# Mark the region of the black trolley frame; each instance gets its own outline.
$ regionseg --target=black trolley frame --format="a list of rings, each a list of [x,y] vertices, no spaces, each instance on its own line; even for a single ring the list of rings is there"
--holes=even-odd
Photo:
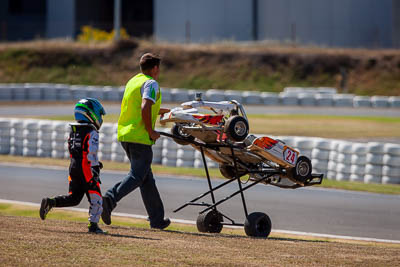
[[[217,210],[217,206],[237,195],[240,194],[244,212],[246,218],[249,216],[247,208],[246,200],[243,192],[261,182],[264,182],[270,185],[272,176],[282,174],[282,172],[272,168],[267,171],[265,176],[245,186],[243,186],[238,173],[237,161],[234,152],[234,148],[240,148],[234,145],[226,143],[222,144],[207,144],[181,138],[180,136],[176,136],[165,132],[161,132],[159,134],[167,137],[184,141],[200,147],[202,158],[208,184],[209,190],[205,192],[174,210],[173,212],[177,212],[188,206],[202,206],[206,208],[199,212],[199,216],[204,213],[211,210],[216,211],[229,221],[231,223],[221,222],[222,225],[244,226],[244,223],[238,223],[224,214]],[[221,147],[229,147],[230,149],[234,165],[235,173],[235,177],[217,186],[213,187],[211,181],[206,160],[204,153],[204,148],[216,150]],[[216,201],[214,193],[217,190],[237,180],[239,190],[220,200]],[[322,174],[312,174],[312,178],[319,178],[318,182],[309,182],[303,185],[296,184],[291,186],[279,186],[285,188],[296,188],[304,186],[308,186],[322,183]],[[202,202],[197,202],[197,201],[210,194],[212,203]]]

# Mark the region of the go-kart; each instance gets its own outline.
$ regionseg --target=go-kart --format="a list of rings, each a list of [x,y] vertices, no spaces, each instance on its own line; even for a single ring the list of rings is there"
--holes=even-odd
[[[243,107],[237,101],[207,102],[197,99],[197,100],[183,103],[182,107],[173,109],[161,118],[160,122],[175,122],[171,129],[171,134],[162,132],[160,134],[173,138],[178,144],[185,145],[189,144],[197,150],[201,152],[210,190],[206,192],[175,210],[174,213],[188,205],[203,206],[208,207],[200,212],[197,222],[197,227],[200,232],[220,232],[223,225],[240,225],[244,226],[246,234],[250,236],[267,237],[271,230],[271,222],[268,216],[261,212],[255,212],[248,215],[243,192],[258,183],[268,184],[284,188],[295,188],[314,185],[322,183],[323,175],[312,173],[312,164],[309,158],[300,154],[297,150],[288,146],[280,140],[264,136],[258,137],[248,134],[248,121]],[[239,193],[241,194],[246,220],[245,224],[238,224],[217,210],[216,207]],[[216,187],[212,188],[205,157],[205,155],[214,161],[219,163],[219,168],[222,175],[229,180]],[[216,203],[213,192],[233,181],[238,181],[239,190]],[[204,203],[196,203],[196,201],[211,193],[212,204]],[[200,114],[197,109],[201,107],[212,110],[215,114]],[[243,187],[241,177],[246,176],[251,183]],[[223,218],[228,219],[232,223],[224,223]]]
[[[249,132],[249,126],[246,114],[241,104],[234,100],[230,101],[213,102],[203,101],[198,96],[197,100],[182,103],[181,107],[177,107],[166,113],[160,119],[160,123],[164,124],[168,122],[175,122],[171,130],[173,134],[182,138],[174,140],[179,144],[184,145],[188,144],[196,138],[206,143],[231,142],[239,142],[245,139]],[[208,110],[213,112],[213,114],[205,114],[199,113],[200,109]]]

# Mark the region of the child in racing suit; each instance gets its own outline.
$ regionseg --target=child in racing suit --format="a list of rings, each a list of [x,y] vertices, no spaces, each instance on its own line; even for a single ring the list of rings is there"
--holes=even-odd
[[[102,122],[102,115],[106,115],[104,109],[96,99],[87,98],[79,101],[75,108],[75,119],[79,122],[70,124],[71,128],[68,140],[68,147],[70,155],[69,178],[69,194],[59,196],[52,198],[43,198],[41,203],[40,214],[41,219],[44,220],[48,212],[54,207],[66,207],[77,206],[81,201],[85,193],[90,204],[89,213],[89,232],[94,233],[107,233],[97,226],[102,212],[102,195],[100,189],[100,180],[99,175],[102,164],[98,159],[97,155],[99,143],[99,135],[98,131]]]

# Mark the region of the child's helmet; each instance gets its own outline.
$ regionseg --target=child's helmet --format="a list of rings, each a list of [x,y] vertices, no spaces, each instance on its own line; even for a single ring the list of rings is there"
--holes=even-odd
[[[79,100],[77,104],[75,106],[74,112],[75,120],[79,122],[84,122],[91,123],[99,130],[103,122],[103,120],[102,116],[106,114],[106,113],[103,107],[100,102],[96,99],[92,98],[85,98],[80,100]]]

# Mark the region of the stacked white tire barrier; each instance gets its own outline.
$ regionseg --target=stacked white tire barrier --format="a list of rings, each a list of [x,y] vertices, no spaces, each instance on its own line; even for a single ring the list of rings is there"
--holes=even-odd
[[[232,90],[226,90],[225,93],[225,99],[228,100],[235,100],[239,102],[240,103],[244,103],[243,100],[242,93],[240,91]]]
[[[99,137],[100,142],[99,147],[99,159],[102,160],[111,160],[112,158],[112,146],[114,139],[114,124],[108,123],[104,123],[101,128],[100,130]]]
[[[352,107],[353,105],[353,101],[354,95],[350,94],[336,94],[333,96],[334,106],[339,107]]]
[[[400,145],[398,144],[385,144],[384,147],[383,165],[382,172],[382,183],[387,184],[400,184]]]
[[[390,99],[388,99],[390,107],[395,108],[400,108],[400,97],[392,96],[390,97],[388,98]]]
[[[163,88],[161,89],[162,95],[162,102],[165,103],[169,102],[173,102],[171,94],[171,90],[168,88]]]
[[[152,148],[153,152],[153,159],[152,163],[155,164],[162,164],[162,153],[164,140],[168,138],[161,136],[156,142],[153,146]]]
[[[328,165],[329,161],[330,149],[331,144],[330,140],[322,139],[318,139],[314,141],[314,143],[312,151],[312,162],[313,170],[318,173],[323,173],[325,177],[328,171]]]
[[[10,138],[11,145],[11,149],[10,154],[13,155],[23,155],[24,135],[24,120],[20,120],[16,119],[11,121],[11,133],[10,131],[11,139]]]
[[[316,106],[321,106],[326,107],[333,106],[333,95],[331,94],[316,94],[315,96],[315,100]]]
[[[271,105],[271,106],[275,105],[279,105],[279,95],[276,93],[272,93],[265,92],[261,93],[261,98],[262,104],[267,105]]]
[[[308,93],[300,93],[298,96],[299,101],[299,105],[304,106],[315,106],[316,104],[316,100],[314,96],[314,94],[310,93],[306,92]]]
[[[367,162],[367,150],[368,144],[364,143],[356,143],[352,145],[351,167],[351,171],[350,180],[353,181],[360,182],[364,182],[365,172],[365,166]]]
[[[8,85],[4,84],[0,84],[0,102],[3,101],[9,101],[13,99],[13,88],[11,84]]]
[[[117,162],[124,162],[126,157],[126,154],[121,144],[117,140],[117,124],[114,124],[113,129],[113,141],[111,149],[111,160]],[[102,142],[101,138],[100,141],[101,142]]]
[[[352,148],[352,143],[348,142],[341,142],[338,147],[337,151],[338,151],[337,157],[336,174],[336,180],[345,181],[346,181],[350,180],[351,172],[351,168]]]
[[[298,150],[299,150],[300,154],[303,155],[304,155],[311,159],[312,157],[312,152],[314,145],[314,140],[310,138],[302,137],[296,137],[294,141],[294,148]]]
[[[382,181],[383,162],[384,150],[384,145],[383,143],[373,142],[369,142],[367,148],[367,152],[365,169],[365,173],[364,182],[367,183],[381,183]]]
[[[163,140],[162,159],[162,165],[175,167],[176,166],[177,158],[178,144],[171,139],[170,138],[166,138]]]
[[[62,101],[70,101],[72,98],[71,90],[69,85],[61,84],[55,84],[54,87],[56,94],[57,100]]]
[[[314,172],[323,173],[326,178],[340,180],[347,180],[368,183],[400,184],[400,144],[380,143],[376,142],[362,143],[356,143],[340,140],[306,137],[280,136],[271,136],[272,138],[279,139],[287,145],[299,150],[301,154],[308,156],[312,161]],[[70,130],[69,122],[62,121],[32,120],[0,118],[0,154],[62,158],[69,158],[67,141]],[[153,147],[153,163],[169,166],[203,168],[201,153],[190,145],[182,146],[175,143],[172,139],[162,136]],[[117,124],[111,124],[105,123],[100,131],[99,156],[101,160],[110,160],[118,162],[129,162],[121,145],[117,140]],[[218,163],[206,157],[207,166],[211,168],[218,168]]]
[[[181,103],[186,102],[194,99],[189,99],[188,91],[183,89],[174,88],[170,90],[171,98],[173,102],[176,102]]]
[[[10,154],[11,148],[11,121],[7,119],[0,119],[0,154]]]
[[[195,149],[194,158],[194,167],[197,168],[203,168],[204,166],[204,164],[202,156],[200,151],[196,150]],[[219,164],[214,161],[213,161],[210,159],[205,155],[207,167],[210,168],[218,168],[219,166]]]
[[[253,105],[258,105],[262,103],[262,100],[259,93],[257,92],[250,91],[246,91],[242,93],[243,100],[246,104]]]
[[[37,156],[40,157],[51,157],[52,155],[52,141],[53,123],[50,121],[39,121],[39,127],[38,140],[37,147],[38,145]]]
[[[372,96],[371,99],[372,106],[378,108],[385,108],[389,107],[389,98],[386,96]]]
[[[353,103],[354,107],[371,107],[371,101],[370,97],[364,96],[355,96],[353,99]]]
[[[115,87],[107,86],[105,87],[104,88],[104,100],[109,101],[111,101],[118,102],[122,100],[122,97],[120,95],[119,88]]]
[[[67,122],[57,121],[59,122],[54,122],[53,126],[52,139],[52,157],[55,158],[67,158],[68,156],[68,143],[67,145],[68,135],[70,130],[70,126]]]
[[[281,104],[285,106],[297,106],[299,102],[298,99],[298,93],[292,92],[282,92],[279,94],[280,102]]]
[[[176,166],[179,167],[194,167],[195,149],[190,145],[186,145],[184,146],[178,146],[177,155],[177,159]]]
[[[37,147],[38,141],[39,129],[39,125],[38,121],[31,120],[33,121],[25,121],[24,129],[23,134],[24,139],[23,144],[23,156],[37,156],[38,146]]]
[[[224,90],[211,89],[207,90],[174,88],[162,88],[162,93],[163,103],[168,103],[172,102],[177,103],[193,100],[196,92],[203,92],[203,100],[212,101],[236,100],[244,105],[275,105],[292,106],[339,107],[384,108],[400,108],[400,96],[357,96],[350,94],[337,94],[336,88],[328,88],[286,87],[284,91],[279,93],[271,92]],[[97,86],[37,83],[16,84],[11,83],[9,84],[0,84],[0,102],[13,101],[76,101],[83,98],[90,97],[96,98],[101,101],[109,101],[120,102],[123,96],[124,90],[124,86]]]
[[[205,99],[209,101],[212,101],[217,102],[226,100],[224,92],[220,90],[210,89],[211,90],[207,90],[205,94]]]
[[[340,141],[334,140],[333,139],[330,143],[330,147],[329,158],[328,167],[327,178],[332,179],[336,179],[337,172],[338,158],[339,153],[338,150],[340,143]]]

